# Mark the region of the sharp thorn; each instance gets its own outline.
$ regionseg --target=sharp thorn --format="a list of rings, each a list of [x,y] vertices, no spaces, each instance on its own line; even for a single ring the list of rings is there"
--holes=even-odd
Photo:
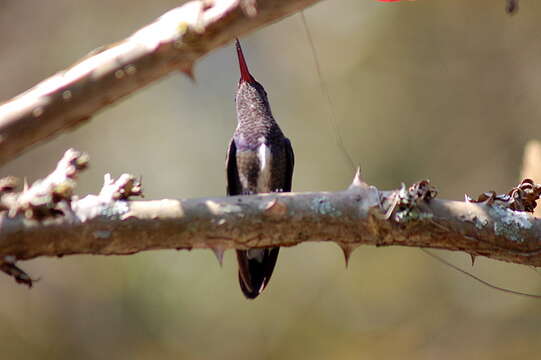
[[[224,248],[220,247],[214,247],[211,249],[219,263],[220,267],[223,267],[223,258],[225,250]]]
[[[471,259],[471,263],[472,267],[474,266],[476,258],[476,256],[472,254],[470,254]]]
[[[193,67],[191,66],[184,68],[181,69],[182,74],[183,72],[194,84],[196,81],[195,76],[193,71]]]
[[[349,185],[349,189],[362,187],[367,185],[366,184],[365,182],[362,178],[361,174],[361,170],[360,166],[358,166],[352,182],[350,186]]]
[[[355,244],[350,244],[338,243],[338,244],[342,251],[344,256],[346,270],[348,268],[349,262],[350,257],[352,253],[359,245]]]

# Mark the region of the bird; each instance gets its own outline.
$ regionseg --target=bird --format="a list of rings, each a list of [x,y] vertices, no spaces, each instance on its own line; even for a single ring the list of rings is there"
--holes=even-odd
[[[248,195],[260,193],[281,192],[291,192],[294,163],[294,155],[290,140],[283,133],[273,116],[265,89],[250,73],[239,41],[236,38],[236,49],[240,71],[240,78],[235,96],[237,120],[237,126],[228,147],[226,162],[227,195]],[[268,285],[276,263],[279,251],[279,247],[242,250],[236,250],[239,269],[238,276],[241,290],[247,299],[255,299]]]

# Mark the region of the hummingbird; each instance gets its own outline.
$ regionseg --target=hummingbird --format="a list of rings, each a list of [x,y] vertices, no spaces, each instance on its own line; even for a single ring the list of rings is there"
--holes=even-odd
[[[263,87],[250,73],[244,57],[240,42],[236,38],[236,48],[240,71],[240,78],[236,94],[237,127],[229,144],[226,160],[227,195],[249,195],[258,193],[281,192],[291,192],[292,179],[294,164],[294,155],[290,141],[283,133],[273,116],[266,91]],[[255,299],[268,285],[278,257],[279,247],[272,248],[241,250],[236,251],[239,268],[238,276],[241,290],[246,298]]]

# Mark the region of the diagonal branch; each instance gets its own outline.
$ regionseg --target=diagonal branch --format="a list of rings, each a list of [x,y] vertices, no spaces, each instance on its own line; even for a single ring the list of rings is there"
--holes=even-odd
[[[224,45],[236,37],[301,10],[319,0],[194,0],[168,12],[152,23],[144,27],[123,41],[98,49],[69,68],[60,72],[0,106],[0,166],[35,144],[83,123],[104,107],[135,91],[175,70],[180,70],[192,77],[192,65],[200,58],[212,50]]]
[[[17,281],[31,285],[31,278],[15,266],[16,260],[27,260],[43,256],[60,256],[72,254],[125,255],[153,249],[175,249],[210,248],[222,254],[225,249],[280,246],[291,246],[308,241],[333,241],[342,248],[347,259],[352,251],[361,244],[380,246],[394,245],[463,251],[474,256],[481,255],[494,259],[528,265],[541,266],[541,221],[524,211],[532,211],[541,192],[541,186],[527,179],[507,194],[499,196],[493,192],[482,193],[477,200],[456,201],[435,199],[436,191],[427,181],[421,181],[411,186],[392,191],[381,191],[364,183],[357,172],[351,187],[341,192],[281,193],[229,197],[176,200],[129,201],[129,197],[141,195],[141,184],[132,176],[125,174],[115,181],[107,173],[103,187],[98,195],[89,195],[81,199],[71,196],[74,180],[87,164],[87,155],[69,149],[52,174],[19,193],[15,192],[13,178],[0,184],[0,214],[0,270],[14,277]]]

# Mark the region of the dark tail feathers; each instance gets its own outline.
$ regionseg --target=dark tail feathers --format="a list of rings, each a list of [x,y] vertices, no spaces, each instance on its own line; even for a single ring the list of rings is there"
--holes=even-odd
[[[255,299],[264,290],[271,278],[277,259],[279,251],[279,247],[274,247],[276,248],[241,250],[237,250],[237,258],[239,266],[239,281],[241,289],[246,298],[251,299]]]

